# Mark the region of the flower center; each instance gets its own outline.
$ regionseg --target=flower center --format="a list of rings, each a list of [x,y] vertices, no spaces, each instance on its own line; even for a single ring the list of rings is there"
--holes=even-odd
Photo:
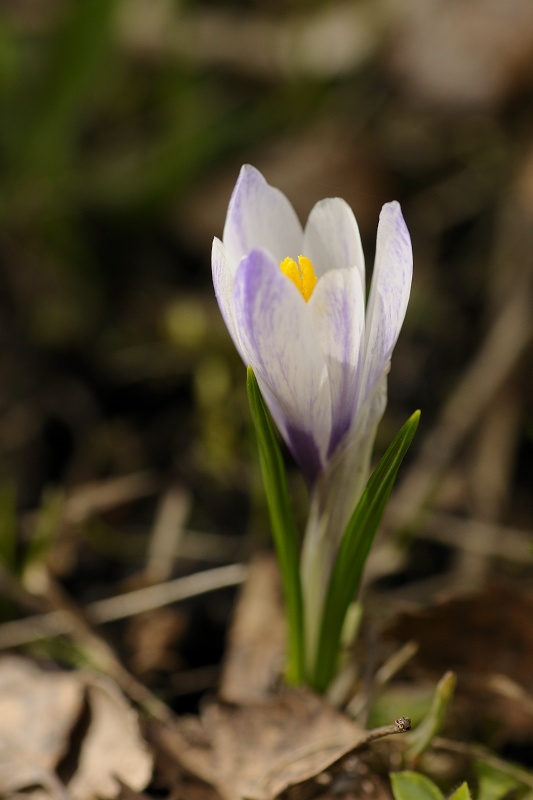
[[[298,265],[291,257],[286,257],[280,264],[280,269],[294,284],[300,292],[306,302],[310,299],[316,284],[317,278],[311,260],[301,254],[298,258]]]

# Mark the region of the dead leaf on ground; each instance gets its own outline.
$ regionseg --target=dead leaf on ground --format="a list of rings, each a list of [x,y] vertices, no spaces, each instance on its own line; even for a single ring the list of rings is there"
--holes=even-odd
[[[235,703],[257,702],[267,697],[279,679],[284,664],[286,629],[278,568],[275,559],[269,555],[260,555],[251,560],[247,579],[241,590],[233,616],[223,668],[220,690],[220,695],[224,700]]]
[[[262,704],[239,706],[216,704],[209,706],[202,716],[203,729],[209,737],[210,745],[207,749],[203,743],[197,749],[197,756],[206,760],[212,771],[212,782],[222,796],[230,800],[245,798],[252,800],[272,800],[290,787],[304,783],[313,779],[363,742],[364,738],[363,730],[321,698],[305,690],[284,689]]]
[[[491,585],[484,593],[454,597],[430,608],[399,614],[388,630],[390,634],[402,641],[413,640],[420,644],[416,661],[440,675],[442,671],[450,668],[459,673],[484,674],[498,672],[509,676],[527,688],[533,689],[533,673],[531,667],[533,660],[533,598],[522,592],[518,594],[503,585]]]
[[[288,793],[302,799],[308,791],[326,800],[343,795],[379,799],[389,797],[387,786],[364,762],[357,752],[369,742],[366,732],[324,699],[307,690],[279,686],[280,669],[283,664],[284,624],[281,606],[279,575],[276,563],[270,556],[259,555],[250,564],[249,575],[239,598],[230,634],[221,687],[221,701],[214,701],[203,709],[201,716],[182,716],[166,724],[153,722],[148,728],[148,735],[172,785],[179,788],[180,796],[188,796],[195,785],[190,776],[197,778],[226,800],[273,800]],[[202,800],[215,796],[199,789]]]
[[[47,776],[53,773],[68,749],[68,736],[83,707],[83,687],[74,673],[43,672],[32,662],[13,656],[6,656],[0,662],[0,792],[9,792],[19,790],[33,784],[40,785],[47,782]]]
[[[494,583],[481,593],[450,598],[430,608],[400,613],[385,633],[400,641],[414,640],[419,646],[414,666],[437,677],[450,668],[459,675],[458,694],[467,705],[470,719],[489,716],[498,722],[503,736],[507,730],[523,736],[533,735],[533,643],[533,596],[523,591],[519,593],[504,585]]]
[[[272,800],[293,786],[299,791],[302,785],[315,779],[365,740],[364,731],[325,700],[306,690],[283,687],[275,691],[284,661],[285,630],[278,567],[273,557],[262,555],[251,561],[248,578],[240,594],[230,632],[220,692],[223,702],[212,703],[202,713],[201,718],[181,718],[173,745],[170,730],[165,737],[184,767],[212,785],[226,800]],[[364,778],[368,786],[373,785],[368,770],[359,770],[360,760],[356,759],[356,766],[350,776],[351,788]],[[315,787],[323,796],[328,787],[327,781]]]
[[[18,791],[31,786],[41,786],[53,796],[57,796],[57,788],[62,786],[56,771],[61,764],[69,766],[70,779],[64,787],[74,800],[90,800],[96,796],[110,800],[116,797],[121,788],[118,778],[135,790],[143,789],[151,777],[151,757],[140,737],[136,715],[113,684],[106,679],[83,672],[47,672],[28,660],[13,655],[0,659],[0,792]],[[73,732],[82,719],[81,743],[72,743]]]
[[[152,760],[139,733],[137,716],[120,692],[112,682],[101,677],[87,673],[80,676],[85,684],[87,700],[90,711],[90,721],[83,740],[76,771],[68,786],[69,792],[75,800],[82,800],[95,796],[106,799],[115,797],[120,789],[119,779],[134,790],[142,790],[147,784],[151,775]]]

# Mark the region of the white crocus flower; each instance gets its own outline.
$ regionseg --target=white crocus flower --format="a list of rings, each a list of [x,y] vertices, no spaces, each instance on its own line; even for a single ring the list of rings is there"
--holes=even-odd
[[[303,230],[290,201],[279,190],[270,186],[256,169],[246,164],[241,171],[230,201],[222,241],[214,238],[212,254],[213,280],[218,303],[231,336],[245,364],[252,367],[265,400],[282,435],[306,479],[311,495],[311,508],[302,555],[302,579],[309,659],[313,658],[324,595],[339,540],[366,483],[376,428],[386,406],[386,379],[392,353],[403,322],[410,291],[412,272],[412,253],[409,235],[398,202],[387,203],[380,214],[373,279],[365,311],[365,265],[357,222],[349,206],[339,198],[322,199],[313,208]]]

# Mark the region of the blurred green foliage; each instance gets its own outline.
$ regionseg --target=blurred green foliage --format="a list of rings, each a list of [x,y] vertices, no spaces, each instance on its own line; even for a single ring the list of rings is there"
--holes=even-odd
[[[168,225],[169,204],[179,204],[191,183],[208,170],[223,154],[268,135],[312,109],[316,93],[312,86],[280,84],[258,90],[242,81],[241,91],[225,92],[225,74],[189,64],[178,56],[161,53],[148,58],[127,48],[120,34],[120,18],[129,18],[129,25],[143,25],[132,18],[143,8],[130,0],[83,0],[49,5],[39,15],[29,6],[17,15],[14,10],[0,18],[0,159],[3,166],[0,187],[0,209],[4,239],[14,237],[19,260],[35,262],[23,291],[29,329],[38,340],[64,346],[77,337],[95,333],[112,278],[105,271],[116,271],[119,279],[128,279],[125,265],[114,264],[109,250],[122,260],[129,254],[116,249],[121,229],[135,238],[139,230]],[[95,238],[103,238],[104,255],[97,250]],[[177,9],[172,24],[179,25]]]

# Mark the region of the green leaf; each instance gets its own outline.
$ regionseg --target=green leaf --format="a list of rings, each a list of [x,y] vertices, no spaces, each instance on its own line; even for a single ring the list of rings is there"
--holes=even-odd
[[[249,403],[258,443],[260,463],[269,512],[274,542],[279,563],[285,599],[289,631],[287,679],[293,683],[302,683],[304,679],[304,637],[302,599],[299,569],[299,545],[297,529],[289,497],[284,464],[271,419],[263,399],[253,371],[249,366],[247,374],[247,387]]]
[[[45,491],[38,513],[30,541],[24,555],[24,569],[42,563],[46,558],[55,543],[60,528],[65,506],[65,499],[63,489],[50,489]]]
[[[66,15],[51,39],[47,61],[43,64],[38,84],[35,88],[35,99],[30,106],[30,118],[26,119],[27,129],[21,135],[18,142],[23,160],[31,169],[44,170],[54,170],[63,165],[78,129],[89,98],[99,87],[99,82],[105,73],[106,63],[111,44],[113,16],[117,5],[117,0],[78,0],[68,6]]]
[[[456,678],[455,673],[448,671],[441,679],[437,685],[429,711],[418,727],[409,736],[409,745],[407,753],[408,758],[415,759],[427,749],[436,735],[440,732],[449,706],[453,698],[456,684]]]
[[[428,778],[420,773],[409,771],[394,773],[390,775],[393,793],[395,800],[445,800],[444,796],[438,787]]]
[[[314,674],[311,681],[312,687],[320,693],[326,690],[336,671],[340,638],[346,612],[358,589],[366,560],[395,481],[398,470],[418,427],[420,412],[416,411],[407,421],[396,436],[371,476],[344,533],[330,581],[324,607]]]
[[[464,782],[454,791],[452,795],[450,795],[449,800],[472,800],[472,796],[466,782]]]
[[[478,779],[478,787],[477,800],[501,800],[508,795],[510,791],[521,785],[518,780],[494,767],[482,762],[476,762],[475,767]]]

